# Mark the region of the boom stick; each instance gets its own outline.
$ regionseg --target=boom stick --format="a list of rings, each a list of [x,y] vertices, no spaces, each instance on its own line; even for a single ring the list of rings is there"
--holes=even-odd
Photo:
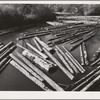
[[[56,47],[59,51],[64,57],[67,62],[68,62],[71,67],[75,72],[75,73],[79,73],[78,69],[77,69],[70,59],[66,56],[68,55],[65,55],[61,49],[56,45]]]
[[[50,53],[44,48],[43,49],[48,56],[55,62],[58,66],[65,74],[66,75],[72,80],[74,79],[74,77],[67,69],[63,67],[59,61]]]
[[[36,84],[44,90],[47,91],[53,91],[47,87],[46,87],[44,83],[40,81],[28,72],[17,63],[13,60],[9,63],[13,66],[27,77]]]
[[[53,87],[55,90],[60,91],[64,91],[63,88],[62,88],[51,79],[45,74],[35,66],[28,60],[22,55],[20,53],[16,52],[19,57],[27,64],[29,64],[27,65],[31,68],[38,74],[47,82],[48,82],[49,86],[50,84],[52,88]]]
[[[70,61],[71,59],[72,61],[80,72],[83,73],[85,72],[85,70],[78,62],[71,54],[64,46],[62,46],[66,52],[65,54],[69,57]]]
[[[69,71],[73,74],[74,74],[74,71],[73,70],[66,61],[63,57],[56,48],[56,52],[58,56],[64,64]]]

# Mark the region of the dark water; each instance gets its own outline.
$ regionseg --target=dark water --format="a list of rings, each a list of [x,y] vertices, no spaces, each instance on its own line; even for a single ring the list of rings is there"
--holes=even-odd
[[[10,90],[17,91],[42,91],[42,89],[40,88],[27,78],[21,73],[12,66],[10,65],[8,65],[6,69],[1,73],[0,74],[0,90],[5,91],[5,90],[8,91],[12,91]],[[98,29],[97,32],[96,36],[92,38],[86,42],[89,58],[89,60],[98,48],[99,46],[100,48],[100,29]],[[59,83],[66,84],[66,85],[74,82],[75,81],[71,81],[60,71],[58,71],[53,74],[48,74],[48,76],[52,78],[56,83]],[[10,33],[5,35],[0,36],[0,42],[7,43],[10,41],[13,41],[14,43],[18,42],[16,40],[17,37],[19,37],[20,33],[24,32],[25,31],[26,31],[25,29],[24,31]],[[79,48],[75,49],[75,50],[71,52],[76,59],[80,62],[79,52]],[[93,69],[90,69],[87,67],[84,68],[88,71],[84,74],[77,77],[82,77],[86,75],[86,74],[92,70]],[[91,88],[90,90],[91,90],[94,91],[92,90],[98,91],[100,90],[100,86],[99,84],[97,88],[97,86]],[[59,45],[60,47],[63,45],[69,49],[70,47],[70,45],[68,44],[66,45],[67,44],[63,44]],[[32,32],[33,31],[32,29],[34,28],[31,28],[30,31]],[[47,38],[45,37],[41,38],[43,39]],[[58,61],[60,59],[55,55],[57,57]],[[28,29],[27,32],[28,31],[29,31]],[[49,39],[49,36],[48,37]]]

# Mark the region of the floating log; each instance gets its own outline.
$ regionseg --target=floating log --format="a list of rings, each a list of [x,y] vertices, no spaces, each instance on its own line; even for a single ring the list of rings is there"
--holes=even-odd
[[[100,16],[66,16],[68,17],[62,16],[58,16],[59,19],[72,20],[77,20],[75,21],[80,20],[91,21],[89,22],[93,21],[91,22],[96,21],[96,24],[98,20],[99,21]]]
[[[100,60],[100,58],[98,58],[95,62],[91,63],[90,66],[91,67],[97,64]]]
[[[6,50],[8,48],[9,48],[15,44],[11,41],[12,42],[10,42],[4,46],[4,47],[0,49],[0,54]]]
[[[19,44],[16,44],[16,46],[17,46],[25,50],[31,51],[30,50],[24,47]]]
[[[5,57],[0,63],[0,67],[1,69],[10,58],[9,56]]]
[[[52,22],[47,22],[45,23],[49,24],[53,26],[59,26],[63,25],[63,23],[59,23],[59,22],[54,21]]]
[[[54,40],[58,39],[64,36],[65,35],[61,36],[52,35],[53,37],[47,40],[50,42]]]
[[[71,59],[72,61],[80,72],[83,73],[85,72],[85,70],[78,62],[71,54],[64,46],[62,46],[66,52],[65,54],[69,57],[70,61]]]
[[[44,79],[45,79],[46,83],[47,81],[50,86],[51,84],[51,88],[52,86],[55,90],[60,91],[64,91],[63,88],[62,88],[51,79],[45,74],[35,66],[28,60],[23,56],[19,53],[17,52],[16,52],[19,57],[31,68]]]
[[[74,79],[74,76],[64,67],[63,66],[53,55],[44,48],[43,49],[48,56],[55,62],[58,66],[65,74],[66,75],[72,80]]]
[[[0,50],[3,46],[5,45],[0,45]]]
[[[5,67],[6,69],[6,67],[11,59],[9,56],[5,58],[0,62],[0,72],[2,72]]]
[[[20,37],[16,39],[17,41],[26,39],[33,38],[37,36],[38,36],[50,35],[52,33],[45,33],[41,34],[42,33],[38,34],[35,34],[27,36],[25,35],[24,37]]]
[[[42,52],[43,52],[42,48],[41,47],[37,41],[33,38],[32,39],[36,45],[39,51]]]
[[[100,75],[98,76],[87,85],[82,89],[79,91],[86,91],[87,90],[98,81],[100,81]]]
[[[83,67],[85,64],[83,51],[83,47],[81,43],[80,46],[80,52],[81,64]]]
[[[88,56],[86,46],[85,42],[82,43],[84,56],[85,65],[89,65]]]
[[[54,49],[50,47],[44,42],[37,37],[34,37],[41,45],[42,46],[48,50],[49,52],[53,54],[55,51]]]
[[[70,71],[70,73],[74,74],[74,71],[73,70],[69,65],[64,58],[59,52],[56,48],[56,53],[60,59],[64,64],[66,68]]]
[[[70,85],[71,89],[73,89],[78,86],[85,81],[94,74],[98,71],[100,70],[100,66],[97,67],[97,68],[92,71],[82,78],[76,82]]]
[[[22,53],[23,55],[31,61],[35,63],[35,64],[40,66],[40,68],[45,70],[45,71],[50,73],[54,72],[54,68],[55,69],[53,65],[53,64],[50,63],[45,60],[40,58],[34,54],[33,54],[30,52],[26,50],[25,49]]]
[[[0,67],[0,72],[1,72],[6,68],[9,63],[10,63],[11,59],[9,59],[2,67],[1,69]]]
[[[81,21],[77,20],[76,21],[74,20],[68,20],[64,22],[67,23],[81,23],[89,25],[93,24],[97,24],[99,22],[93,21],[79,20]],[[63,18],[63,20],[64,20],[64,19]]]
[[[41,56],[45,59],[48,59],[48,56],[47,56],[34,47],[30,44],[28,43],[26,43],[29,47]]]
[[[52,41],[54,44],[61,43],[69,40],[69,37],[65,36],[66,37],[61,37],[56,39]]]
[[[78,69],[76,67],[73,63],[66,55],[67,54],[63,54],[65,53],[56,45],[56,47],[59,51],[64,57],[65,59],[73,70],[74,70],[75,73],[79,73]]]
[[[3,53],[0,57],[0,61],[6,57],[16,49],[17,47],[15,45],[13,46]]]
[[[90,81],[91,83],[91,79],[92,80],[100,74],[100,70],[98,71],[92,75],[86,80],[73,89],[72,91],[77,91],[81,90],[82,86],[84,86],[88,84]]]
[[[9,63],[13,66],[27,77],[36,84],[44,90],[47,91],[51,91],[53,90],[49,89],[47,86],[46,87],[44,83],[40,81],[28,72],[17,63],[13,60]]]

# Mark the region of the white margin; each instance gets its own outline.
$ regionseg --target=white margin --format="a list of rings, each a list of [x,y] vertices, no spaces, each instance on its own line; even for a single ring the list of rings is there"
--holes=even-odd
[[[96,99],[94,100],[99,99],[100,99],[100,93],[98,92],[44,92],[46,91],[42,92],[24,92],[26,91],[22,92],[16,92],[12,91],[14,92],[0,92],[0,99]]]
[[[53,1],[55,0],[51,1],[45,1],[47,0],[41,1],[43,0],[39,1],[38,0],[36,1],[0,1],[0,4],[100,4],[100,1],[79,1],[81,0],[77,1],[69,1],[71,0],[67,1],[62,1],[64,0],[58,1]]]

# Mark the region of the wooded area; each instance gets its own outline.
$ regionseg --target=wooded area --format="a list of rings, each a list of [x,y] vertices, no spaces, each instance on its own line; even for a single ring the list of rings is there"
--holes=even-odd
[[[88,4],[90,5],[86,4],[1,4],[0,7],[0,27],[1,25],[0,29],[4,29],[17,26],[21,26],[29,24],[45,22],[45,21],[49,21],[53,20],[52,21],[56,19],[56,14],[55,16],[54,12],[66,12],[68,16],[73,15],[73,16],[75,15],[79,16],[90,15],[94,16],[98,15],[99,17],[100,13],[100,5],[94,4],[95,5]]]

